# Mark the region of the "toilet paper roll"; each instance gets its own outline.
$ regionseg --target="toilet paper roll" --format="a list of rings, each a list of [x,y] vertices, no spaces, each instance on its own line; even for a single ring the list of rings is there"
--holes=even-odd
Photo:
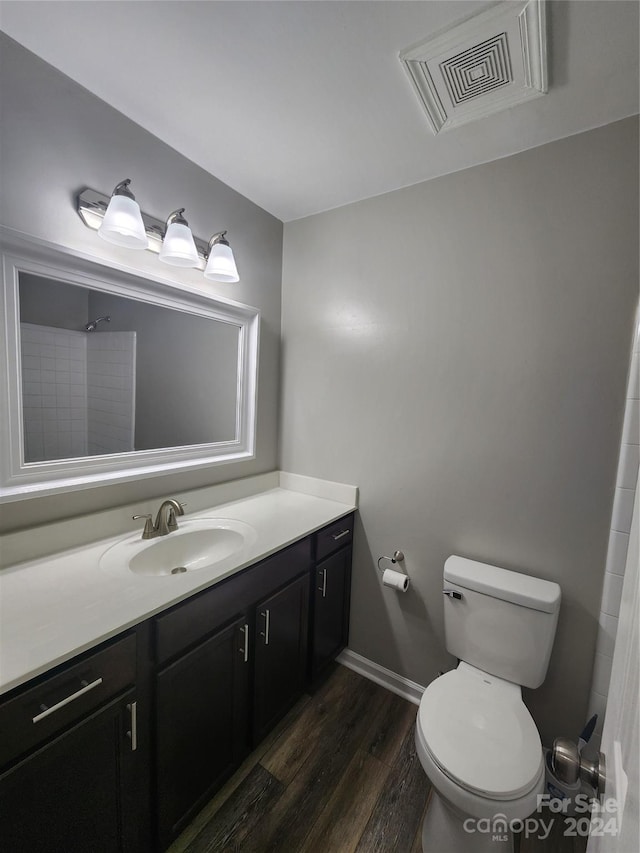
[[[395,571],[391,569],[385,569],[382,576],[383,585],[405,593],[408,590],[410,581],[408,576],[403,573]]]

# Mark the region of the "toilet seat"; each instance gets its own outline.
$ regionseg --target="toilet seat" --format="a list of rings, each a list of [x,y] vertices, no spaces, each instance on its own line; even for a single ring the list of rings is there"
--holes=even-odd
[[[479,796],[496,800],[514,800],[526,794],[537,784],[543,764],[542,746],[536,726],[523,702],[519,686],[486,673],[462,661],[458,668],[441,676],[429,685],[422,697],[417,720],[422,742],[435,765],[450,779],[463,789]]]

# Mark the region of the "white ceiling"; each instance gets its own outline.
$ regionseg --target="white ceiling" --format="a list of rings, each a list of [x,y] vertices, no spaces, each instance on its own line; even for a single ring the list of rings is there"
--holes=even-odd
[[[202,167],[279,218],[288,221],[482,163],[638,113],[638,1],[611,0],[563,0],[549,4],[550,86],[549,95],[434,137],[398,58],[400,50],[492,3],[445,0],[380,0],[275,2],[155,0],[136,2],[26,2],[11,0],[0,4],[0,26],[6,33]]]

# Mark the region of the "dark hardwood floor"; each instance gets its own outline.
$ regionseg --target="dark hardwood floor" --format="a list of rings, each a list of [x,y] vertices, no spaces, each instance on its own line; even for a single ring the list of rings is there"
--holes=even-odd
[[[428,804],[430,785],[414,750],[414,726],[417,707],[340,665],[313,696],[305,696],[224,786],[171,847],[169,853],[311,853],[422,853],[421,840],[422,819]],[[522,840],[521,853],[571,853],[584,849],[584,843],[574,846],[557,832],[545,842],[535,839]]]
[[[338,853],[378,851],[404,853],[420,850],[420,830],[430,785],[417,759],[412,740],[417,707],[340,665],[313,696],[305,696],[169,849],[174,853],[212,853],[237,851],[252,853]]]

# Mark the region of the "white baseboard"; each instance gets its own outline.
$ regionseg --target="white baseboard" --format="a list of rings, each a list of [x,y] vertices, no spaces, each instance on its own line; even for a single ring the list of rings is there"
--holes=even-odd
[[[402,676],[358,654],[348,648],[343,650],[337,658],[337,662],[417,705],[419,705],[425,687]]]

